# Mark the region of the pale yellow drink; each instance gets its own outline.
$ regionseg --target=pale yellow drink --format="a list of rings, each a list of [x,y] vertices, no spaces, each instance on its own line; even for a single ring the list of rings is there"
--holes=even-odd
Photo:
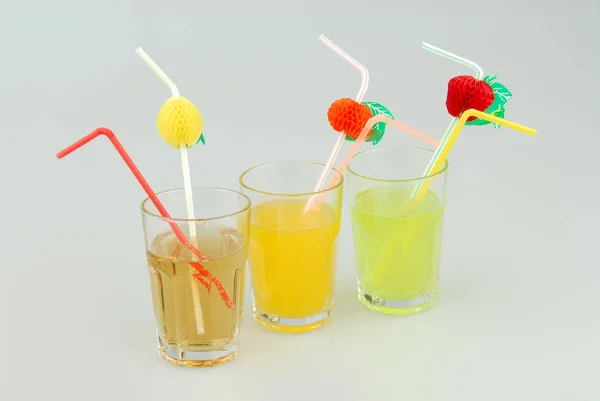
[[[147,255],[151,283],[153,303],[158,328],[159,344],[161,355],[166,359],[178,365],[191,366],[208,366],[224,362],[235,355],[235,352],[222,359],[207,361],[184,361],[169,356],[167,350],[188,353],[199,352],[208,353],[226,349],[230,346],[236,346],[243,305],[243,287],[247,253],[242,236],[236,230],[220,227],[198,229],[198,248],[212,260],[202,263],[207,270],[221,282],[234,303],[234,308],[228,309],[215,287],[209,292],[191,275],[197,272],[188,262],[197,260],[176,238],[171,231],[159,235],[153,240]],[[203,332],[199,332],[196,320],[200,312],[202,320]],[[196,305],[201,306],[200,311],[195,310]]]

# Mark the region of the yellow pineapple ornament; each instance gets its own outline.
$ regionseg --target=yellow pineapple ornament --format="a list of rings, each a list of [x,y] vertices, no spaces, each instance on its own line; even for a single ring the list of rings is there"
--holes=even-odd
[[[158,114],[156,123],[158,132],[165,142],[178,150],[183,142],[188,149],[201,141],[204,145],[205,143],[202,132],[203,126],[203,118],[199,111],[193,103],[186,98],[182,97],[171,97],[162,106]]]

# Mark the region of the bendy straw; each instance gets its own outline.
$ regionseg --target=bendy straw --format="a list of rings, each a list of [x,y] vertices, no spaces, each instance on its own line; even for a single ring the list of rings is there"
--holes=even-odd
[[[363,99],[368,88],[369,78],[369,73],[366,67],[365,67],[336,45],[323,35],[319,35],[319,40],[323,43],[349,64],[360,72],[361,76],[361,84],[355,100],[360,103]],[[345,137],[345,133],[341,132],[329,156],[327,161],[314,189],[314,192],[319,192],[323,187],[327,178],[327,177],[333,166],[336,158],[343,144]],[[310,197],[304,210],[305,212],[312,208],[316,197]]]
[[[61,159],[100,136],[106,136],[144,190],[160,214],[166,219],[170,219],[170,215],[121,144],[113,132],[106,128],[98,128],[91,133],[77,141],[56,154],[57,158]],[[204,285],[207,291],[210,291],[211,284],[214,284],[227,307],[231,309],[234,305],[227,293],[221,282],[215,277],[199,262],[189,262],[197,273],[192,276]],[[169,224],[177,239],[188,249],[202,262],[206,262],[210,259],[202,253],[193,245],[189,241],[178,226],[174,222],[168,221]]]
[[[192,193],[191,178],[187,152],[187,145],[182,141],[179,145],[181,155],[182,175],[183,173],[186,204],[188,219],[193,220],[194,218],[194,209]],[[176,99],[180,98],[179,90],[175,84],[141,47],[136,48],[136,52],[140,57],[169,89],[172,94],[172,98]],[[196,230],[194,222],[189,222],[189,230],[190,236],[194,241],[196,237]]]
[[[437,47],[425,42],[422,42],[422,48],[431,52],[442,56],[471,68],[476,72],[475,78],[479,80],[483,78],[483,71],[480,66],[472,61]],[[441,148],[445,146],[445,144],[448,140],[450,135],[459,119],[457,118],[453,118],[440,141],[440,146],[435,151],[430,162],[425,171],[424,176],[429,175],[432,169],[434,161],[439,155]],[[412,193],[415,198],[418,188],[415,188],[415,192]]]
[[[423,177],[426,177],[436,173],[442,166],[466,122],[470,117],[474,117],[507,127],[529,135],[536,135],[537,131],[535,129],[501,118],[473,109],[469,109],[463,113],[454,128],[447,137],[445,141],[440,143]],[[426,180],[418,184],[413,192],[412,198],[418,201],[422,199],[431,183],[431,180]]]
[[[326,188],[330,188],[334,186],[340,178],[339,175],[343,174],[353,158],[367,138],[369,133],[376,124],[382,122],[391,126],[405,133],[436,147],[439,145],[439,141],[411,127],[396,120],[390,118],[382,114],[378,114],[370,118],[366,123],[358,137],[355,141],[347,154],[340,164],[337,170],[338,173],[333,177]],[[312,210],[318,209],[323,199],[323,194],[313,203]]]
[[[192,242],[197,246],[197,235],[195,222],[193,197],[190,171],[187,148],[196,142],[195,137],[190,140],[189,134],[201,134],[202,119],[198,111],[187,99],[181,98],[177,87],[173,82],[142,48],[138,47],[135,51],[140,57],[169,89],[173,96],[162,106],[157,122],[157,127],[163,138],[170,144],[179,147],[184,188],[187,216],[190,221],[188,225],[189,235]],[[198,285],[192,282],[194,308],[196,312],[196,323],[198,335],[204,333]],[[189,126],[194,126],[190,133]],[[184,121],[183,133],[181,125]]]
[[[444,144],[440,144],[438,154],[439,156],[433,159],[432,168],[430,175],[436,174],[443,165],[450,151],[466,122],[469,118],[474,116],[480,119],[484,120],[507,127],[526,134],[534,136],[537,132],[535,129],[473,109],[469,109],[462,114],[457,124],[448,137],[448,139]],[[382,251],[379,259],[375,265],[373,276],[374,280],[381,276],[383,266],[389,265],[389,260],[398,246],[399,237],[410,229],[404,228],[397,236],[390,239]],[[425,195],[434,178],[429,178],[417,185],[414,192],[415,194],[401,210],[398,215],[403,216],[422,199]]]

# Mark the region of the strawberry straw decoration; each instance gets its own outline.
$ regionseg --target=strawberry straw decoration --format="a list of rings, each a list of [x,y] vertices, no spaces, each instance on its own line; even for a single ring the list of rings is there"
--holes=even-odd
[[[438,147],[424,172],[423,177],[431,175],[436,171],[435,166],[441,166],[446,157],[441,154],[452,147],[452,143],[448,143],[451,139],[455,127],[463,113],[470,109],[486,113],[492,116],[503,118],[505,113],[504,106],[513,96],[504,85],[494,81],[497,76],[491,75],[483,77],[483,70],[479,65],[469,60],[427,43],[423,41],[422,48],[472,68],[476,73],[475,77],[471,76],[456,76],[449,81],[446,105],[448,112],[454,117],[442,138]],[[475,115],[470,115],[464,125],[485,125],[493,122],[492,120],[479,118]],[[410,199],[414,199],[421,190],[423,183],[419,182],[414,189]],[[495,129],[499,129],[502,124],[494,123]]]
[[[330,107],[327,114],[330,124],[335,131],[342,133],[354,139],[358,137],[367,121],[367,120],[373,116],[368,107],[349,98],[343,98],[335,101]]]
[[[454,117],[459,118],[464,111],[470,109],[475,109],[481,111],[485,110],[494,102],[494,94],[490,85],[485,82],[468,75],[453,77],[448,84],[448,90],[446,104],[448,112]],[[476,120],[474,115],[467,120],[469,121]]]
[[[448,111],[454,118],[443,137],[422,177],[428,177],[436,173],[442,168],[453,145],[465,125],[482,125],[493,123],[496,130],[502,125],[529,135],[536,135],[536,130],[514,122],[504,119],[504,105],[512,98],[512,94],[501,84],[493,82],[497,77],[491,75],[481,79],[483,72],[481,68],[473,62],[426,43],[422,43],[423,48],[470,67],[476,71],[476,77],[462,76],[452,78],[449,83],[446,104]],[[398,249],[400,236],[390,238],[380,254],[373,271],[373,278],[379,281],[383,277],[381,273],[389,263],[394,250]],[[410,209],[423,199],[434,178],[429,178],[424,180],[420,180],[415,187],[407,204],[403,205],[398,212],[398,216],[403,216],[410,212]]]
[[[171,217],[160,201],[157,196],[112,131],[106,128],[97,128],[97,129],[56,154],[57,158],[61,159],[90,142],[94,139],[102,135],[106,136],[114,147],[142,187],[162,217],[168,219]],[[220,281],[198,262],[189,262],[197,272],[192,276],[202,283],[209,293],[211,289],[211,283],[215,285],[222,299],[228,308],[233,308],[233,304]],[[190,243],[178,226],[172,222],[168,222],[175,235],[179,241],[202,261],[207,261],[210,259],[202,253]]]

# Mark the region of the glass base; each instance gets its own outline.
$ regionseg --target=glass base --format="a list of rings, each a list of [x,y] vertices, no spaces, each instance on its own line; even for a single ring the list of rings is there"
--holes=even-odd
[[[373,311],[385,314],[396,315],[408,315],[420,312],[430,307],[434,302],[437,295],[437,291],[432,291],[420,297],[407,300],[388,300],[378,297],[370,295],[359,288],[359,292],[358,297],[362,304]]]
[[[272,331],[290,333],[305,333],[324,327],[328,321],[330,313],[330,309],[324,310],[314,315],[302,318],[287,318],[267,313],[254,306],[254,317],[256,321],[266,328]]]
[[[238,346],[228,346],[215,351],[186,351],[178,350],[162,342],[159,336],[158,350],[161,357],[175,365],[185,367],[210,367],[219,365],[231,360],[237,355],[238,350]]]

